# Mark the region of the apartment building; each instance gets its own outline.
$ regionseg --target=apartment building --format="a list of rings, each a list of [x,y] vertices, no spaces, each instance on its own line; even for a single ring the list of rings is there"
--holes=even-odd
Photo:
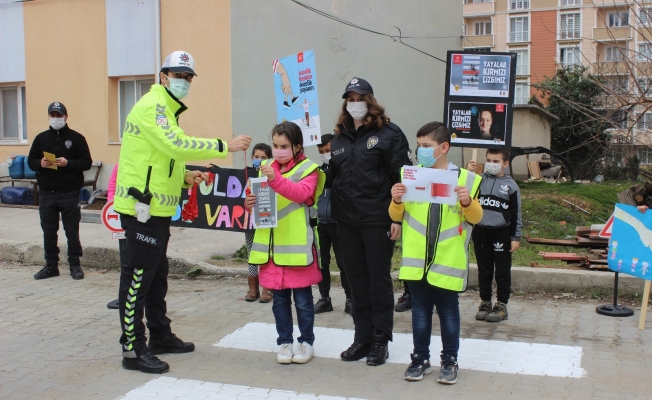
[[[514,52],[518,54],[515,104],[525,104],[537,91],[531,85],[555,74],[557,68],[575,65],[588,66],[592,72],[605,77],[612,86],[622,92],[641,89],[647,91],[651,86],[646,77],[632,76],[624,61],[626,57],[642,62],[652,62],[651,30],[652,2],[629,0],[463,0],[464,30],[464,48],[468,50]],[[646,144],[639,149],[639,157],[643,163],[652,163],[652,152],[646,149],[651,142],[649,132],[652,127],[652,113],[644,113],[639,119],[637,114],[627,115],[623,110],[610,114],[615,130],[632,128],[633,136],[640,135],[639,145]],[[633,113],[642,113],[639,109]]]

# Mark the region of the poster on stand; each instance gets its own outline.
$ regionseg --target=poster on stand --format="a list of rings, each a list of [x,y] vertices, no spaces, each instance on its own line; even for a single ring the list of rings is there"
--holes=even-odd
[[[613,224],[608,254],[608,267],[615,272],[624,273],[648,280],[652,279],[652,271],[649,267],[652,263],[652,213],[649,209],[646,213],[641,213],[636,207],[623,204],[616,204],[613,216]]]
[[[277,122],[289,121],[298,125],[302,130],[304,142],[304,147],[321,144],[321,136],[319,106],[317,86],[317,78],[315,64],[315,55],[314,50],[309,50],[272,61],[274,80],[276,109],[277,113]]]

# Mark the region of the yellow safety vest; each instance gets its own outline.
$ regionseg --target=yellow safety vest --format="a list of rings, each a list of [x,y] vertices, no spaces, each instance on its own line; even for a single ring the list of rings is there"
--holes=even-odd
[[[468,274],[468,249],[472,227],[465,219],[459,202],[454,206],[441,204],[440,223],[438,227],[428,226],[429,222],[430,203],[422,202],[406,201],[402,225],[402,265],[399,272],[399,280],[421,280],[427,271],[427,280],[431,285],[445,289],[460,292],[466,290]],[[458,186],[466,186],[472,199],[476,197],[482,178],[478,175],[470,172],[465,169],[461,169],[458,179]],[[438,229],[434,260],[426,260],[428,249],[428,232],[432,229]]]
[[[277,194],[277,212],[278,224],[276,228],[264,228],[256,229],[249,259],[250,264],[259,265],[266,264],[272,256],[274,264],[281,266],[310,266],[314,261],[312,247],[318,243],[316,229],[312,226],[311,221],[316,219],[316,207],[299,204]],[[317,164],[306,158],[281,176],[288,178],[297,183],[310,174],[317,170],[319,174],[318,184],[314,195],[315,201],[321,194],[325,181],[325,176]],[[269,164],[274,160],[265,160],[262,165]],[[261,171],[258,176],[263,176]]]

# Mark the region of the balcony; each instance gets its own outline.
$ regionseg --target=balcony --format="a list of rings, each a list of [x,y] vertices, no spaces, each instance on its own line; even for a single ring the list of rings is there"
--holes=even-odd
[[[621,61],[617,62],[597,62],[593,64],[593,73],[602,75],[617,74],[626,74],[630,73],[627,62]]]
[[[566,41],[580,40],[581,38],[581,31],[578,27],[577,29],[562,29],[559,33],[559,40]]]
[[[629,7],[629,3],[631,3],[631,0],[593,0],[592,2],[595,7],[597,8],[618,7]]]
[[[490,47],[494,47],[494,35],[493,34],[489,35],[469,36],[464,37],[464,41],[463,48],[474,48],[483,47],[481,48]]]
[[[600,41],[608,42],[626,40],[632,40],[632,31],[631,27],[612,27],[610,28],[593,28],[593,40]]]
[[[529,42],[529,31],[521,31],[519,32],[509,32],[508,43],[510,43]]]
[[[494,14],[495,10],[494,9],[494,2],[487,2],[483,3],[463,4],[463,16],[466,17],[490,15]]]

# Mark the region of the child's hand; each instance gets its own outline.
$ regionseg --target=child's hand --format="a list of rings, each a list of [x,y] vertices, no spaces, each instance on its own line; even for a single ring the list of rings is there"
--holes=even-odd
[[[398,183],[393,186],[391,190],[391,194],[392,198],[396,204],[400,204],[402,202],[402,198],[406,193],[406,187],[403,183]]]
[[[520,245],[520,241],[511,241],[511,244],[510,253],[516,252],[519,249]]]
[[[394,241],[401,237],[402,230],[402,225],[400,224],[392,223],[390,229],[390,240]]]
[[[256,196],[252,193],[248,193],[245,199],[245,206],[248,210],[252,210],[256,202]]]
[[[471,172],[473,172],[475,173],[477,169],[477,165],[476,161],[471,160],[467,165],[467,167],[466,169]]]
[[[275,178],[275,172],[273,168],[269,165],[261,165],[260,170],[268,179],[269,181],[273,181]]]
[[[641,205],[643,206],[637,206],[638,210],[642,213],[645,213],[648,208],[646,205]]]
[[[471,199],[467,188],[463,186],[457,186],[454,191],[457,193],[460,202],[463,207],[469,207],[471,203]]]

